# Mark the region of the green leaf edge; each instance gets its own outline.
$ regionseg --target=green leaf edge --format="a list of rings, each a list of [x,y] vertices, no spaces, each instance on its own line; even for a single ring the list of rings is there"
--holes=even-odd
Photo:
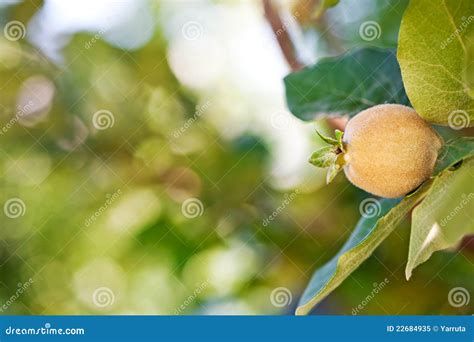
[[[412,249],[412,245],[414,238],[413,234],[414,234],[413,228],[413,224],[410,232],[409,249],[407,259],[407,263],[405,269],[405,276],[408,281],[410,279],[415,269],[424,263],[428,261],[435,252],[442,250],[440,249],[433,251],[426,259],[419,261],[417,255],[411,255],[415,252]],[[447,176],[446,172],[455,172],[458,170],[451,171],[451,166],[448,166],[434,178],[433,184],[431,188],[427,191],[426,198],[434,194],[434,190],[439,183],[444,184],[443,175]],[[469,155],[468,155],[462,159],[463,164],[470,160],[473,160],[474,151]],[[421,206],[417,206],[413,212],[413,222],[415,219],[416,213],[420,210]]]
[[[337,65],[348,56],[352,56],[353,59],[357,55],[368,51],[382,53],[390,53],[396,60],[397,56],[397,50],[394,48],[383,48],[375,46],[366,46],[362,47],[355,47],[335,56],[329,56],[320,58],[317,62],[302,69],[288,74],[283,79],[285,90],[285,96],[288,108],[292,114],[294,116],[300,120],[307,122],[328,118],[352,117],[363,110],[371,107],[373,105],[368,105],[358,110],[346,110],[324,111],[316,111],[310,115],[299,113],[295,107],[299,107],[289,97],[288,91],[290,83],[289,80],[295,77],[296,74],[305,72],[309,69],[312,69],[319,65],[320,66],[335,61]],[[402,101],[394,101],[394,99],[385,99],[385,102],[396,103],[411,106],[411,105],[404,89],[403,90],[404,95]],[[400,80],[402,80],[401,71],[400,72]],[[386,56],[385,61],[389,58]]]

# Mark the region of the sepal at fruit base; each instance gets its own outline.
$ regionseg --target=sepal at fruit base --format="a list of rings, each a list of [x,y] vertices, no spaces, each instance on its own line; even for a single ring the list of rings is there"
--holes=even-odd
[[[316,132],[321,139],[325,142],[340,149],[342,151],[344,151],[344,148],[342,140],[343,136],[344,133],[341,131],[337,129],[335,131],[335,138],[328,137],[323,135],[318,131],[316,129]]]
[[[342,170],[344,165],[344,145],[342,140],[343,138],[343,132],[339,130],[335,130],[335,138],[327,137],[316,131],[318,135],[322,140],[330,145],[321,148],[313,153],[309,160],[309,162],[317,167],[328,168],[328,170],[326,178],[326,182],[329,183],[334,179],[338,172]]]
[[[312,154],[309,160],[309,162],[317,167],[323,168],[330,167],[335,162],[337,155],[337,150],[338,149],[333,146],[326,146],[319,149]]]

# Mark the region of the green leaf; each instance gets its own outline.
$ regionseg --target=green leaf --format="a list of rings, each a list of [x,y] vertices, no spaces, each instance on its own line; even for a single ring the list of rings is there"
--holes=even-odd
[[[463,236],[470,233],[474,233],[474,189],[474,158],[464,161],[460,167],[452,171],[448,169],[444,171],[437,177],[423,202],[414,209],[407,266],[405,272],[407,280],[411,277],[413,269],[430,258],[434,252],[454,246],[459,243]]]
[[[404,14],[400,29],[398,52],[398,57],[407,94],[415,110],[426,120],[433,123],[443,125],[449,125],[450,114],[459,113],[463,114],[464,126],[474,125],[474,100],[468,94],[468,87],[465,83],[463,73],[465,67],[466,45],[466,37],[474,31],[474,0],[458,0],[454,1],[440,0],[411,0]]]
[[[317,5],[313,13],[313,18],[315,19],[319,19],[325,11],[329,8],[336,6],[339,2],[339,0],[321,0]]]
[[[408,100],[404,91],[399,67],[394,51],[371,48],[366,48],[350,51],[338,57],[323,58],[315,65],[290,74],[284,79],[288,107],[295,116],[304,120],[312,120],[321,115],[348,115],[352,116],[364,109],[384,102],[408,104]]]
[[[435,166],[434,175],[436,175],[443,170],[448,167],[458,162],[463,159],[474,155],[474,137],[461,137],[446,142],[441,150],[440,150],[437,161]]]
[[[309,160],[309,162],[317,167],[325,168],[330,166],[335,163],[335,162],[337,155],[335,151],[335,147],[331,146],[325,146],[314,152],[311,156]]]
[[[400,222],[409,212],[425,195],[431,186],[431,179],[423,185],[412,195],[401,200],[395,199],[386,199],[373,202],[377,209],[377,215],[368,215],[360,219],[355,229],[340,251],[327,263],[315,272],[299,303],[296,314],[306,314],[310,312],[312,308],[337,287],[364,261],[370,256],[375,249],[395,228]]]

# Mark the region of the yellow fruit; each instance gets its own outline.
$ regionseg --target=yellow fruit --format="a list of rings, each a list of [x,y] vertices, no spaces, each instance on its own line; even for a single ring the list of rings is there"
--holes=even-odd
[[[411,108],[402,105],[392,104],[384,104],[372,107],[361,112],[355,116],[348,122],[343,136],[344,148],[344,171],[348,179],[356,186],[368,192],[382,197],[393,198],[402,196],[413,190],[431,176],[440,149],[443,143],[436,131]]]

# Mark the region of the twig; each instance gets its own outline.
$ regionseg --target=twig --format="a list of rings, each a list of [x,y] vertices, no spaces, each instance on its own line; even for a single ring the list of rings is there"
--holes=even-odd
[[[302,69],[305,65],[298,60],[296,52],[296,47],[290,37],[277,9],[273,4],[271,0],[262,0],[265,16],[270,25],[279,45],[281,51],[292,71],[296,71]],[[332,129],[337,129],[344,130],[346,124],[348,120],[348,117],[332,118],[327,118],[327,122]],[[337,41],[333,41],[332,36],[330,38],[329,45],[336,51],[340,51],[340,47]],[[327,23],[324,18],[320,23],[320,28],[322,27],[327,34],[330,31]],[[314,6],[314,3],[310,6]]]
[[[295,47],[284,25],[277,8],[273,5],[272,0],[262,0],[265,16],[272,29],[284,57],[290,67],[292,71],[296,71],[304,67],[304,66],[298,59],[295,52]]]

